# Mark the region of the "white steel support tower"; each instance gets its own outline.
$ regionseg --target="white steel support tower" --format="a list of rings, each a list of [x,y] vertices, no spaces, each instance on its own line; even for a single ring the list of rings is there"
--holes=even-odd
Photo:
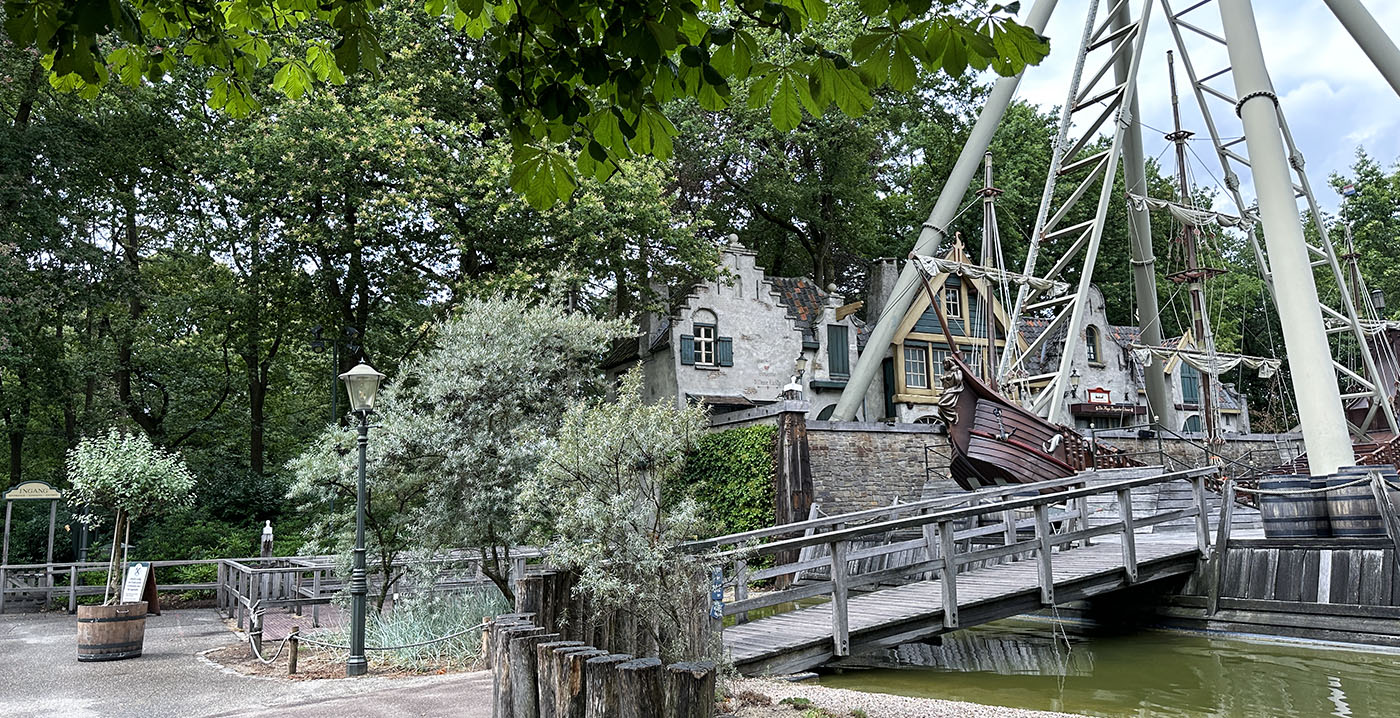
[[[1098,0],[1090,3],[1084,34],[1062,114],[1049,176],[1033,230],[1023,273],[1058,281],[1073,266],[1079,269],[1076,290],[1065,295],[1042,300],[1043,292],[1022,286],[1010,320],[1014,328],[1022,316],[1047,316],[1050,324],[1022,351],[1006,351],[1001,368],[1006,380],[1021,385],[1024,403],[1053,422],[1069,424],[1068,405],[1064,400],[1083,329],[1089,291],[1110,205],[1126,199],[1115,195],[1115,178],[1131,130],[1140,131],[1132,112],[1136,107],[1137,76],[1153,8],[1152,0],[1142,0],[1139,17],[1131,18],[1131,0],[1116,0],[1102,19],[1097,16]],[[1056,371],[1030,376],[1025,360],[1038,354],[1044,344],[1066,337]],[[1092,215],[1078,222],[1066,222],[1083,198],[1097,188]],[[1043,275],[1036,270],[1040,253],[1046,243],[1057,247],[1055,262]],[[1078,183],[1062,203],[1055,202],[1055,185],[1060,178]],[[1102,150],[1096,144],[1098,130],[1108,125],[1113,129],[1111,144]],[[1069,128],[1082,117],[1087,121],[1078,140],[1068,143]],[[1086,66],[1096,68],[1086,81],[1083,76]]]
[[[1353,461],[1342,402],[1367,399],[1372,414],[1381,413],[1390,431],[1397,431],[1395,414],[1381,385],[1369,342],[1305,172],[1303,161],[1272,91],[1248,0],[1200,0],[1177,12],[1169,0],[1090,0],[1046,185],[1032,233],[1024,274],[1052,280],[1078,273],[1075,291],[1050,298],[1027,286],[1020,287],[1008,330],[1013,336],[1021,317],[1039,316],[1050,324],[1022,351],[1010,337],[1000,363],[1001,383],[1020,386],[1022,399],[1053,422],[1068,423],[1065,393],[1084,324],[1085,304],[1110,204],[1126,198],[1115,196],[1114,182],[1120,161],[1136,167],[1142,157],[1134,142],[1141,130],[1136,105],[1138,72],[1155,5],[1166,15],[1157,24],[1169,28],[1224,176],[1227,194],[1243,215],[1252,204],[1243,198],[1239,169],[1249,172],[1259,196],[1259,223],[1246,235],[1279,310],[1306,438],[1316,473],[1324,473]],[[1019,80],[1005,77],[997,83],[913,250],[918,255],[934,255]],[[852,419],[908,306],[916,276],[913,266],[906,266],[890,303],[879,320],[834,413],[834,419]],[[1351,0],[1327,1],[1391,82],[1396,85],[1394,46],[1370,17],[1357,14]],[[1131,210],[1135,271],[1141,312],[1152,280],[1150,243],[1139,242],[1148,225]],[[1201,75],[1193,63],[1186,37],[1225,45],[1232,65]],[[1055,340],[1066,342],[1057,369],[1031,376],[1025,359]],[[1352,336],[1362,366],[1352,368],[1332,357],[1329,336]],[[1219,101],[1241,120],[1242,129],[1226,138],[1209,103]],[[1299,219],[1298,198],[1305,199],[1321,240],[1307,243]],[[1038,31],[1044,28],[1055,0],[1037,0],[1026,22]],[[1334,382],[1310,381],[1309,371],[1330,364],[1349,389],[1343,394]],[[1201,8],[1219,2],[1222,31],[1210,31]],[[1326,302],[1317,297],[1315,271],[1321,270],[1330,289]],[[1155,415],[1173,408],[1152,395]],[[1073,189],[1057,196],[1056,185],[1061,178]],[[1242,92],[1218,87],[1231,77]],[[1125,180],[1134,183],[1134,169],[1125,169]],[[1106,146],[1098,132],[1112,130]],[[1149,382],[1149,395],[1165,393]],[[1274,292],[1274,284],[1290,287],[1288,292]],[[1079,137],[1070,141],[1071,126]]]
[[[1304,168],[1304,158],[1295,145],[1284,115],[1277,105],[1267,73],[1261,66],[1257,73],[1267,95],[1256,95],[1272,102],[1287,155],[1285,175],[1291,177],[1290,195],[1304,199],[1320,239],[1317,244],[1305,243],[1309,269],[1323,269],[1337,293],[1331,301],[1317,299],[1327,336],[1349,334],[1356,343],[1361,367],[1350,367],[1329,354],[1315,362],[1299,359],[1285,337],[1294,373],[1331,362],[1340,380],[1353,387],[1340,397],[1343,403],[1366,398],[1371,408],[1360,427],[1369,426],[1379,409],[1390,432],[1397,432],[1396,416],[1381,381],[1361,317],[1346,287],[1345,275]],[[1232,201],[1242,211],[1249,206],[1241,192],[1240,169],[1254,176],[1257,191],[1262,188],[1248,156],[1246,136],[1250,130],[1239,120],[1243,130],[1233,139],[1224,139],[1215,109],[1223,107],[1232,115],[1242,116],[1243,104],[1236,92],[1219,87],[1233,73],[1236,88],[1241,83],[1232,65],[1200,75],[1187,50],[1186,37],[1197,37],[1228,47],[1227,39],[1203,27],[1201,8],[1217,0],[1196,1],[1178,13],[1173,11],[1171,0],[1160,0],[1196,101],[1223,172],[1226,189]],[[1260,240],[1258,224],[1248,235],[1257,263],[1279,309],[1283,313],[1269,254]],[[1290,295],[1296,296],[1300,287],[1289,281]],[[1304,394],[1297,395],[1301,406],[1304,401]],[[1348,426],[1343,417],[1338,426]],[[1222,0],[1222,13],[1225,3],[1235,0]],[[1267,222],[1261,231],[1268,233]],[[1315,281],[1309,272],[1309,282]]]

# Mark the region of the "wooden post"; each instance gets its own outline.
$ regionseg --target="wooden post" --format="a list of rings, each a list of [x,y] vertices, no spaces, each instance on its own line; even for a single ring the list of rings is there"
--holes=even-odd
[[[514,692],[516,667],[520,666],[511,660],[511,642],[514,638],[543,633],[543,629],[535,627],[531,622],[513,616],[499,618],[492,623],[490,652],[493,668],[493,683],[495,690],[495,717],[500,718],[516,718]]]
[[[1206,499],[1205,476],[1194,476],[1191,478],[1193,497],[1193,503],[1195,504],[1197,513],[1195,522],[1198,550],[1202,557],[1208,556],[1210,549],[1210,545],[1208,521],[1208,504]]]
[[[591,658],[608,655],[607,651],[589,647],[556,649],[555,654],[556,665],[555,669],[556,687],[555,718],[585,718],[587,707],[587,687],[585,679],[585,663]]]
[[[1127,579],[1129,583],[1136,583],[1138,576],[1135,545],[1135,535],[1131,495],[1131,489],[1126,488],[1117,490],[1117,497],[1120,520],[1123,528],[1122,549],[1122,558]]]
[[[620,683],[617,668],[620,664],[632,660],[632,656],[625,654],[609,654],[590,658],[585,662],[586,704],[585,718],[616,718],[620,715],[624,697],[620,692]]]
[[[1220,595],[1225,577],[1226,565],[1225,556],[1227,552],[1231,525],[1233,520],[1233,512],[1236,491],[1233,479],[1226,478],[1225,491],[1222,505],[1220,521],[1217,528],[1217,536],[1216,545],[1212,554],[1212,559],[1216,562],[1209,600],[1207,615],[1212,617],[1217,612]]]
[[[735,578],[734,597],[735,602],[743,601],[748,598],[748,573],[747,562],[743,560],[737,560],[735,563],[735,570],[734,574]],[[736,625],[748,622],[748,616],[746,611],[736,614],[735,621]]]
[[[56,514],[58,501],[53,499],[50,503],[50,520],[48,532],[45,571],[45,585],[46,589],[45,608],[52,600],[54,582],[53,569],[53,554],[55,534]]]
[[[1383,526],[1393,546],[1392,557],[1397,569],[1400,569],[1400,518],[1397,514],[1382,474],[1374,471],[1371,475],[1372,490],[1376,500]]]
[[[669,718],[710,718],[714,715],[715,697],[716,665],[711,661],[701,661],[678,663],[667,667],[665,678],[665,711],[661,714]]]
[[[1087,497],[1082,496],[1075,500],[1079,517],[1077,525],[1079,529],[1086,530],[1090,528],[1089,518],[1090,514]],[[1092,545],[1092,539],[1086,536],[1081,542],[1081,547],[1088,547]]]
[[[536,655],[536,672],[537,704],[541,718],[553,718],[556,714],[557,691],[560,680],[558,663],[555,656],[555,650],[567,648],[585,648],[581,642],[556,640],[537,643],[534,647]]]
[[[225,584],[226,574],[224,561],[221,558],[216,564],[216,605],[217,609],[220,614],[227,615],[227,609],[225,593]]]
[[[511,663],[510,679],[514,718],[539,718],[542,714],[538,699],[538,664],[535,647],[542,642],[552,641],[560,636],[556,633],[545,633],[545,628],[538,628],[513,634],[508,646],[508,657]]]
[[[1003,510],[1001,514],[1004,525],[1003,539],[1005,547],[1015,544],[1017,540],[1016,516],[1014,510]]]
[[[76,591],[78,580],[78,573],[76,564],[72,564],[69,572],[70,576],[69,603],[68,613],[72,614],[76,613],[76,609],[77,605],[76,600]]]
[[[320,599],[323,570],[319,568],[313,570],[313,595],[316,599]],[[319,603],[312,603],[312,623],[313,627],[319,627]]]
[[[848,590],[848,566],[847,557],[848,541],[837,541],[830,544],[832,560],[831,569],[832,587],[832,620],[833,654],[838,657],[849,655]]]
[[[660,660],[656,658],[639,658],[619,664],[616,668],[618,677],[619,692],[623,699],[620,714],[621,718],[654,718],[664,714],[665,704],[662,677],[663,668]]]
[[[1038,542],[1037,555],[1037,566],[1041,595],[1042,604],[1047,606],[1054,605],[1054,582],[1052,566],[1052,551],[1053,547],[1050,524],[1048,517],[1048,504],[1042,503],[1034,506],[1035,524],[1035,535]]]
[[[297,672],[299,641],[299,626],[294,625],[288,638],[289,644],[289,650],[288,675],[295,675]]]
[[[8,564],[8,551],[11,522],[11,517],[13,501],[6,500],[6,504],[3,534],[3,544],[0,548],[0,614],[4,613],[6,591],[8,587],[7,569],[3,567]]]
[[[940,577],[943,599],[943,625],[948,628],[956,628],[959,623],[956,581],[957,568],[956,563],[956,546],[953,534],[953,524],[949,521],[940,521],[937,525],[937,533],[940,539],[942,566],[940,570]]]

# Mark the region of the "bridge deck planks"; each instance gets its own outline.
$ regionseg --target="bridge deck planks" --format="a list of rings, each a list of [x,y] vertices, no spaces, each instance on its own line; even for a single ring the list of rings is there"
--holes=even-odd
[[[724,645],[736,666],[740,667],[831,642],[831,605],[824,603],[751,621],[723,629]],[[875,591],[851,597],[848,602],[849,631],[853,647],[859,645],[862,634],[869,634],[901,624],[942,622],[942,583],[935,579]],[[957,578],[959,609],[1009,599],[1038,591],[1038,575],[1035,561],[1020,561],[962,572]],[[1122,549],[1118,543],[1102,543],[1091,546],[1071,549],[1055,553],[1052,574],[1057,585],[1123,570]],[[1138,565],[1161,560],[1195,556],[1195,545],[1153,541],[1137,544]]]

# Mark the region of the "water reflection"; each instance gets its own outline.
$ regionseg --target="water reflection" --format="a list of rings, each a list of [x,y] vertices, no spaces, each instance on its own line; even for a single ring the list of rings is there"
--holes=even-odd
[[[1134,716],[1141,718],[1312,718],[1331,715],[1340,718],[1389,718],[1400,715],[1400,655],[1154,632],[1109,636],[1066,635],[1048,623],[1005,622],[946,636],[943,645],[911,644],[861,658],[851,669],[822,676],[822,684],[853,689],[1101,716]]]

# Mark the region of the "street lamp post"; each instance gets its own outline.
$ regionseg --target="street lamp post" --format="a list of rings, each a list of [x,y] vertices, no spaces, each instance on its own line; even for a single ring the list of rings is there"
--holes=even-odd
[[[350,652],[346,667],[346,676],[366,675],[368,666],[364,646],[366,615],[366,600],[368,589],[366,572],[365,551],[366,456],[369,427],[369,418],[380,382],[385,376],[362,361],[356,366],[338,377],[345,383],[352,410],[359,418],[357,445],[358,451],[358,471],[356,497],[356,535],[350,586],[352,617]]]

